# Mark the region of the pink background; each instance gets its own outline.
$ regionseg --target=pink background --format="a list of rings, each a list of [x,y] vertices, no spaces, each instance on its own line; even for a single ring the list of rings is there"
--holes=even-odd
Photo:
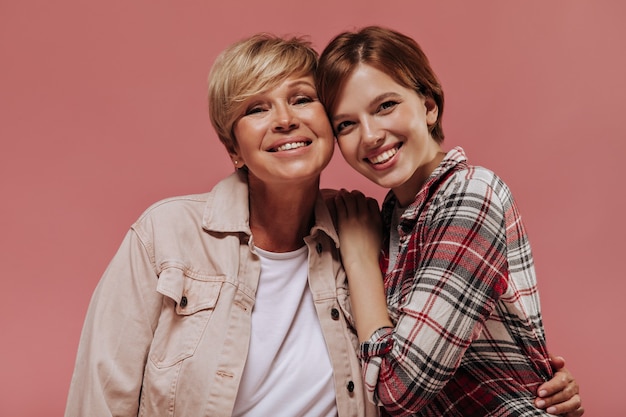
[[[0,262],[2,266],[0,314],[0,416],[59,416],[63,411],[81,326],[92,291],[130,224],[149,204],[163,197],[205,191],[233,169],[209,124],[205,96],[207,72],[216,54],[232,41],[261,30],[284,34],[309,34],[319,50],[336,32],[369,24],[389,25],[415,37],[423,45],[444,85],[447,102],[445,113],[446,148],[462,144],[473,162],[493,169],[511,185],[526,221],[536,257],[549,349],[564,356],[579,381],[588,416],[622,416],[626,342],[625,272],[624,180],[626,79],[624,2],[595,0],[419,2],[415,0],[357,1],[183,1],[111,0],[100,2],[80,0],[41,1],[0,0]],[[351,172],[338,153],[323,177],[323,186],[359,188],[379,198],[384,194]]]

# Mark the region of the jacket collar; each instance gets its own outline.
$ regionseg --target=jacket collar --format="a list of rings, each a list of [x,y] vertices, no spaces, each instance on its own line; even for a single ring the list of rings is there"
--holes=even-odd
[[[220,181],[209,194],[202,218],[202,227],[207,231],[229,233],[235,233],[239,232],[251,235],[249,223],[249,200],[247,176],[246,171],[239,170]],[[315,223],[311,230],[312,237],[319,231],[323,232],[333,240],[337,248],[339,244],[339,240],[328,209],[319,191],[315,206]]]

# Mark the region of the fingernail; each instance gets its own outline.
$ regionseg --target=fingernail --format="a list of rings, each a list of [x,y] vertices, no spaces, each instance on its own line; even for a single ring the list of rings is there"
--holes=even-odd
[[[557,407],[552,406],[550,407],[546,410],[546,411],[551,414],[556,414],[557,409],[555,408]]]
[[[545,401],[540,399],[536,401],[536,405],[538,408],[542,408],[544,407],[546,403]]]
[[[539,392],[539,396],[542,397],[546,396],[547,394],[547,390],[540,390]]]

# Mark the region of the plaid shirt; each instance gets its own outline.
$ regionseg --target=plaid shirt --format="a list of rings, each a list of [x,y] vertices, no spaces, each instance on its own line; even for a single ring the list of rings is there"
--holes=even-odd
[[[449,152],[401,216],[398,228],[400,246],[394,268],[386,273],[384,280],[390,316],[396,328],[380,328],[369,340],[361,344],[361,356],[368,393],[376,404],[384,406],[391,416],[525,416],[546,414],[532,406],[537,387],[552,375],[547,352],[531,251],[519,213],[508,188],[493,172],[468,165],[463,150],[457,147]],[[390,192],[383,205],[383,220],[388,233],[396,200]],[[385,272],[389,263],[388,240],[381,258],[381,268]]]

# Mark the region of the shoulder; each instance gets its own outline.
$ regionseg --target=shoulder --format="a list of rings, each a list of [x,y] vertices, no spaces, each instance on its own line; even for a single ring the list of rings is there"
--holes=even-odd
[[[484,167],[471,165],[467,165],[463,167],[460,167],[452,173],[450,180],[454,182],[461,183],[477,184],[482,183],[492,186],[503,181],[492,171]]]
[[[194,194],[181,196],[169,197],[154,203],[146,209],[135,223],[142,223],[151,220],[159,219],[164,220],[173,217],[177,217],[181,215],[192,215],[196,212],[201,216],[209,197],[210,193],[205,193],[201,194]]]
[[[135,231],[140,237],[142,241],[152,241],[158,236],[177,236],[187,230],[200,228],[202,223],[202,216],[210,193],[204,193],[166,198],[155,203],[148,207],[138,219],[132,224],[131,229]]]
[[[513,197],[506,183],[494,172],[484,167],[467,165],[455,170],[446,178],[438,189],[433,195],[430,211],[443,213],[447,213],[451,210],[458,216],[460,207],[466,207],[466,211],[477,213],[490,213],[494,215],[503,216],[513,204]]]
[[[449,151],[440,165],[441,172],[439,176],[446,177],[439,190],[451,190],[460,189],[469,192],[479,192],[489,190],[489,192],[495,191],[497,196],[502,192],[509,194],[508,187],[501,178],[490,169],[480,166],[470,164],[463,148],[457,146]]]
[[[233,195],[234,190],[244,188],[241,192],[247,195],[247,187],[246,182],[236,175],[232,174],[224,178],[214,185],[210,191],[203,193],[185,195],[170,197],[156,202],[149,206],[138,219],[135,224],[139,224],[153,220],[164,220],[173,219],[178,221],[189,216],[194,217],[202,217],[207,207],[216,204],[216,200],[224,200]]]
[[[460,190],[467,193],[488,193],[493,195],[504,201],[511,198],[509,187],[506,184],[496,173],[484,167],[478,166],[473,166],[469,165],[453,172],[445,183],[443,188],[448,191],[455,190]]]

